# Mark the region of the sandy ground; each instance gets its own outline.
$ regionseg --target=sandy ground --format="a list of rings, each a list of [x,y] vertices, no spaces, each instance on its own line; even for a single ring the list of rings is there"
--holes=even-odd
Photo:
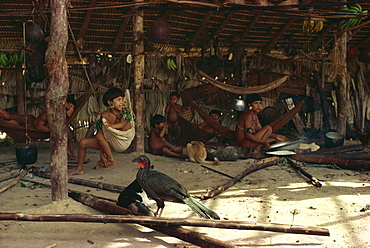
[[[186,227],[220,240],[228,242],[239,247],[370,247],[370,211],[359,211],[370,204],[370,176],[368,172],[341,170],[328,165],[319,165],[307,164],[305,169],[319,180],[323,185],[320,189],[308,183],[306,178],[285,163],[262,169],[247,176],[240,182],[214,198],[202,202],[218,213],[221,219],[302,225],[329,228],[330,237],[298,234],[288,234],[276,232]],[[135,224],[111,224],[93,223],[0,221],[0,248],[31,247],[80,247],[112,248],[121,247],[197,247],[192,244],[183,241]],[[51,188],[32,188],[22,187],[20,183],[0,194],[2,212],[19,212],[33,214],[79,213],[92,214],[103,214],[72,199],[58,202],[51,202]],[[215,187],[228,182],[230,178],[205,169],[198,164],[173,158],[155,156],[147,154],[156,170],[166,173],[184,185],[193,196],[200,196]],[[86,174],[74,177],[123,186],[127,186],[136,176],[138,165],[130,161],[138,154],[130,153],[115,154],[117,165],[106,168],[95,168],[99,153],[91,148],[86,157],[92,161],[85,165]],[[219,166],[206,165],[231,176],[236,176],[252,165],[256,160],[250,159],[223,163]],[[167,202],[162,217],[182,217],[197,218],[196,214],[183,204]],[[19,168],[16,163],[14,147],[1,147],[0,174],[10,170]],[[38,142],[39,157],[35,167],[46,167],[50,161],[48,142]],[[69,188],[116,200],[119,194],[77,185],[71,184]],[[34,180],[49,182],[49,180],[34,177]],[[0,182],[1,188],[11,181]],[[300,212],[293,217],[293,210]]]

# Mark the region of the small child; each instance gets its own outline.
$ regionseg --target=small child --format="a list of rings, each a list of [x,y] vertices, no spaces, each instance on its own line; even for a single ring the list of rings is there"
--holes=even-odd
[[[204,122],[198,125],[199,128],[204,130],[204,131],[218,135],[219,135],[219,132],[216,130],[206,122]],[[209,116],[216,122],[217,122],[221,124],[221,112],[219,110],[215,110],[215,109],[211,111],[210,110]]]
[[[178,121],[178,115],[181,111],[181,105],[177,104],[180,98],[180,94],[177,92],[171,92],[170,95],[170,100],[167,105],[165,112],[167,117],[168,125],[168,139],[171,143],[172,134],[176,135],[175,136],[176,142],[179,143],[180,127]]]
[[[164,137],[167,127],[166,119],[164,116],[160,115],[156,114],[158,115],[154,115],[150,120],[150,123],[153,128],[150,133],[149,138],[149,147],[152,154],[157,155],[161,155],[165,154],[172,157],[187,158],[187,156],[183,154],[182,155],[183,148],[180,146],[175,146],[168,142]]]
[[[113,87],[106,91],[103,97],[103,102],[105,106],[109,106],[109,109],[105,111],[101,114],[102,119],[98,123],[106,127],[110,127],[117,130],[122,131],[126,131],[133,128],[131,124],[132,116],[130,111],[126,108],[124,98],[124,93],[121,89]],[[111,166],[116,164],[116,161],[114,160],[110,145],[106,139],[102,130],[98,130],[95,138],[84,138],[80,140],[78,150],[78,161],[77,168],[71,171],[69,175],[81,174],[85,174],[83,167],[84,160],[86,155],[86,148],[94,148],[100,150],[100,160],[97,164],[101,167],[106,167]],[[101,129],[97,124],[97,129]]]

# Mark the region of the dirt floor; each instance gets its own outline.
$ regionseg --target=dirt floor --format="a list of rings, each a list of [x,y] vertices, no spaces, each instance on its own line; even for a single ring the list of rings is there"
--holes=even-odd
[[[323,236],[296,234],[289,234],[276,232],[190,227],[185,227],[240,247],[370,247],[370,211],[365,211],[370,205],[370,176],[368,172],[339,169],[330,165],[306,164],[305,169],[322,183],[322,187],[318,188],[307,182],[306,178],[287,164],[280,164],[257,171],[249,175],[228,190],[212,199],[205,200],[203,203],[213,209],[223,220],[239,220],[312,226],[330,229],[330,236]],[[117,224],[58,222],[0,221],[0,248],[33,247],[79,247],[113,248],[124,247],[195,247],[197,246],[136,224]],[[1,212],[37,214],[77,213],[92,214],[101,214],[103,213],[70,199],[59,202],[51,202],[51,189],[46,187],[31,187],[27,184],[21,182],[0,194],[1,202]],[[147,154],[157,170],[169,175],[184,185],[193,196],[198,197],[210,190],[229,181],[228,177],[204,168],[199,164],[166,157],[155,156]],[[91,161],[85,164],[86,174],[73,177],[122,186],[126,186],[134,180],[139,166],[130,161],[139,154],[129,153],[114,154],[118,164],[107,168],[95,168],[100,153],[91,149],[85,157]],[[247,159],[231,162],[222,162],[220,166],[206,165],[233,177],[254,165],[255,159]],[[0,175],[19,168],[16,162],[15,147],[1,147]],[[187,205],[167,202],[162,217],[198,218],[196,214],[189,209]],[[46,168],[50,163],[49,142],[38,142],[38,162],[33,166]],[[77,190],[115,200],[119,194],[70,183],[70,189]],[[42,179],[34,176],[33,180],[49,183],[49,179]],[[11,180],[0,182],[0,187],[7,185]],[[294,210],[297,214],[293,215]]]

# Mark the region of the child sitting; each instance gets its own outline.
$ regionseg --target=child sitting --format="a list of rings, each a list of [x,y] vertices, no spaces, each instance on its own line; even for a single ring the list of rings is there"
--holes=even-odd
[[[150,123],[153,129],[151,131],[149,137],[149,147],[152,154],[157,155],[161,155],[165,154],[168,156],[175,157],[184,158],[188,157],[186,155],[182,154],[183,148],[180,146],[175,146],[168,142],[164,137],[165,133],[166,133],[167,125],[166,119],[164,116],[160,115],[156,114],[158,115],[154,115],[150,120]]]
[[[87,148],[94,148],[100,150],[100,161],[98,161],[98,166],[103,167],[111,166],[117,164],[113,157],[112,149],[117,152],[122,152],[126,150],[135,136],[133,118],[130,110],[126,108],[125,98],[125,94],[121,89],[113,87],[106,91],[103,97],[103,101],[104,105],[109,106],[109,109],[101,113],[101,120],[96,123],[100,123],[100,125],[96,125],[98,131],[95,138],[84,138],[80,140],[78,151],[78,163],[77,168],[70,172],[69,175],[84,174],[83,164]]]

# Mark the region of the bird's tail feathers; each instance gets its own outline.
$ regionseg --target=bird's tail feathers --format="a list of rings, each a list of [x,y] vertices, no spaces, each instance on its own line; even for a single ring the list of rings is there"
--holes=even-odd
[[[216,219],[220,219],[220,217],[212,210],[198,201],[191,197],[188,198],[183,201],[190,207],[191,209],[197,213],[200,217],[209,219],[211,218]]]

